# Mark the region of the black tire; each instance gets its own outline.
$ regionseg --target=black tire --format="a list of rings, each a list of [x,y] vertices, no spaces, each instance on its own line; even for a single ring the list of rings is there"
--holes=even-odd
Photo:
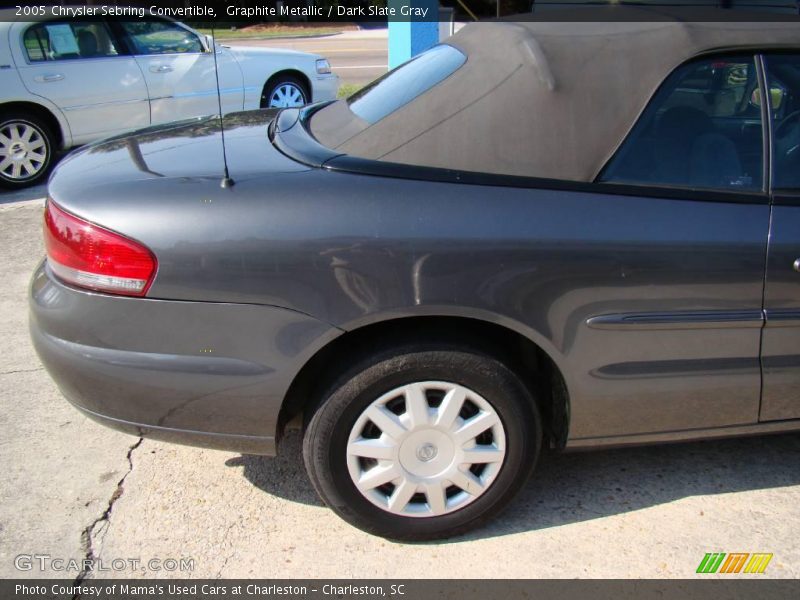
[[[18,132],[23,128],[32,128],[34,132],[33,143],[38,143],[39,138],[43,141],[43,145],[37,148],[35,153],[37,157],[43,149],[44,159],[40,164],[38,160],[27,163],[20,167],[21,171],[15,175],[14,170],[14,165],[10,164],[0,170],[0,186],[7,189],[18,189],[34,185],[45,181],[53,164],[53,155],[55,147],[55,136],[48,123],[36,114],[23,111],[6,111],[0,113],[0,134],[4,134],[0,139],[0,143],[7,152],[12,148],[9,141],[3,144],[3,140],[9,140],[8,133],[13,129]],[[28,164],[36,167],[35,172],[30,175],[26,174]],[[3,165],[4,156],[0,156],[0,165]]]
[[[260,106],[263,108],[269,108],[272,97],[282,86],[292,86],[300,91],[303,97],[303,105],[308,104],[312,100],[310,91],[306,83],[300,80],[298,77],[286,74],[278,74],[269,80],[263,88]]]
[[[503,363],[491,356],[467,347],[416,344],[388,350],[361,362],[341,377],[330,389],[308,423],[303,442],[304,461],[311,481],[323,501],[347,522],[369,533],[400,541],[419,541],[444,538],[462,534],[483,524],[502,510],[525,484],[535,465],[542,442],[541,420],[533,398],[518,377]],[[505,432],[506,454],[499,471],[484,492],[467,505],[448,513],[424,518],[404,516],[388,512],[369,501],[355,486],[348,470],[346,452],[349,435],[361,413],[376,399],[400,386],[425,381],[438,381],[454,383],[472,390],[487,400],[500,419]]]

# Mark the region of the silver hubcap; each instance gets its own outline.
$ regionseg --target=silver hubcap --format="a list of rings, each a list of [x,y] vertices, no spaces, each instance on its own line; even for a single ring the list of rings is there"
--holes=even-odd
[[[305,105],[306,101],[305,97],[301,89],[295,85],[288,82],[277,87],[272,93],[270,98],[269,107],[274,108],[280,108],[299,107]]]
[[[3,124],[0,130],[0,174],[11,180],[23,180],[31,178],[41,171],[47,161],[47,146],[43,135],[36,127],[24,122],[12,122]]]
[[[365,498],[387,512],[410,517],[428,517],[441,515],[460,509],[479,497],[490,487],[500,470],[505,456],[505,433],[500,419],[493,407],[481,396],[461,385],[444,382],[417,382],[392,390],[371,403],[357,420],[350,433],[347,449],[347,465],[352,481]]]

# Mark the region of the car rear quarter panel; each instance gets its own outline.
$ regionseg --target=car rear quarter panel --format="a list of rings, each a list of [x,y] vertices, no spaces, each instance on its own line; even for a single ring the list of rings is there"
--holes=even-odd
[[[676,200],[580,192],[424,182],[316,170],[240,178],[229,190],[199,179],[143,179],[117,189],[115,201],[82,202],[81,215],[145,242],[157,255],[160,269],[148,296],[155,298],[280,306],[348,331],[382,320],[417,315],[455,315],[494,322],[515,330],[540,345],[564,374],[571,403],[570,437],[575,439],[755,423],[758,415],[760,315],[765,245],[769,214],[768,205]],[[654,327],[592,326],[586,321],[599,315],[660,314],[677,320],[671,325]],[[697,312],[730,320],[701,330],[680,318]]]
[[[282,308],[253,305],[132,299],[82,291],[60,283],[41,265],[31,281],[31,336],[39,355],[66,398],[95,419],[131,433],[250,453],[274,454],[278,415],[285,394],[295,374],[314,351],[338,335],[340,331],[306,315]]]

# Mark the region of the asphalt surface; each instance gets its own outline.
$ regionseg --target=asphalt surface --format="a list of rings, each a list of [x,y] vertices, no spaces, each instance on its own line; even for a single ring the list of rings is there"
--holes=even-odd
[[[107,569],[115,559],[129,565],[122,571],[105,571],[102,576],[283,577],[474,577],[692,577],[705,552],[770,552],[775,555],[763,577],[800,577],[800,554],[796,525],[800,520],[800,434],[576,454],[545,453],[536,474],[515,503],[496,521],[469,536],[439,543],[398,544],[369,536],[349,526],[319,503],[301,466],[299,434],[290,435],[279,458],[271,459],[157,443],[113,432],[85,419],[63,399],[37,359],[28,339],[26,294],[29,277],[43,253],[41,238],[41,201],[0,203],[0,301],[2,338],[6,351],[0,354],[0,577],[77,577],[79,572],[50,569],[19,571],[14,564],[18,555],[41,555],[69,560],[92,557]],[[193,559],[192,572],[158,570],[149,560]]]
[[[236,40],[224,41],[223,44],[253,46],[286,48],[319,54],[329,59],[333,71],[339,75],[342,84],[354,84],[363,85],[377,78],[387,71],[387,37],[386,30],[368,30],[364,31],[342,32],[342,34],[313,38],[295,38],[264,40]]]
[[[705,552],[769,552],[775,555],[763,577],[800,577],[800,553],[796,525],[800,520],[800,434],[574,454],[545,452],[534,478],[509,510],[488,526],[465,537],[439,543],[397,544],[366,535],[341,521],[318,501],[301,466],[299,434],[290,434],[279,458],[271,459],[156,443],[110,431],[84,418],[63,399],[37,359],[28,338],[26,294],[30,275],[42,256],[41,209],[44,186],[13,193],[0,193],[0,282],[0,330],[6,351],[0,354],[0,577],[79,577],[80,571],[56,569],[51,559],[94,559],[102,566],[125,563],[124,570],[103,572],[101,576],[284,577],[445,577],[450,578],[531,577],[692,577]],[[351,40],[343,48],[330,39],[280,41],[327,55],[346,77],[372,78],[375,73],[342,67],[368,65],[385,53],[385,39]],[[190,559],[192,571],[170,571],[149,560]],[[32,570],[19,570],[31,555],[48,556],[34,561]]]

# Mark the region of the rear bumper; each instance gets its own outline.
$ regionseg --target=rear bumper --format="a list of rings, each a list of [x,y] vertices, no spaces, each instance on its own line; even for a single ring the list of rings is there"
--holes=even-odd
[[[148,425],[126,421],[95,413],[75,402],[70,401],[73,406],[86,416],[96,422],[109,428],[139,437],[198,447],[257,455],[275,456],[277,452],[276,437],[238,435],[186,430]]]
[[[88,416],[108,426],[135,435],[205,447],[255,454],[275,455],[279,413],[284,398],[295,375],[316,350],[339,334],[337,329],[305,315],[276,307],[234,304],[169,301],[109,296],[76,290],[55,280],[43,263],[34,274],[30,290],[30,327],[32,339],[40,358],[66,398]]]

